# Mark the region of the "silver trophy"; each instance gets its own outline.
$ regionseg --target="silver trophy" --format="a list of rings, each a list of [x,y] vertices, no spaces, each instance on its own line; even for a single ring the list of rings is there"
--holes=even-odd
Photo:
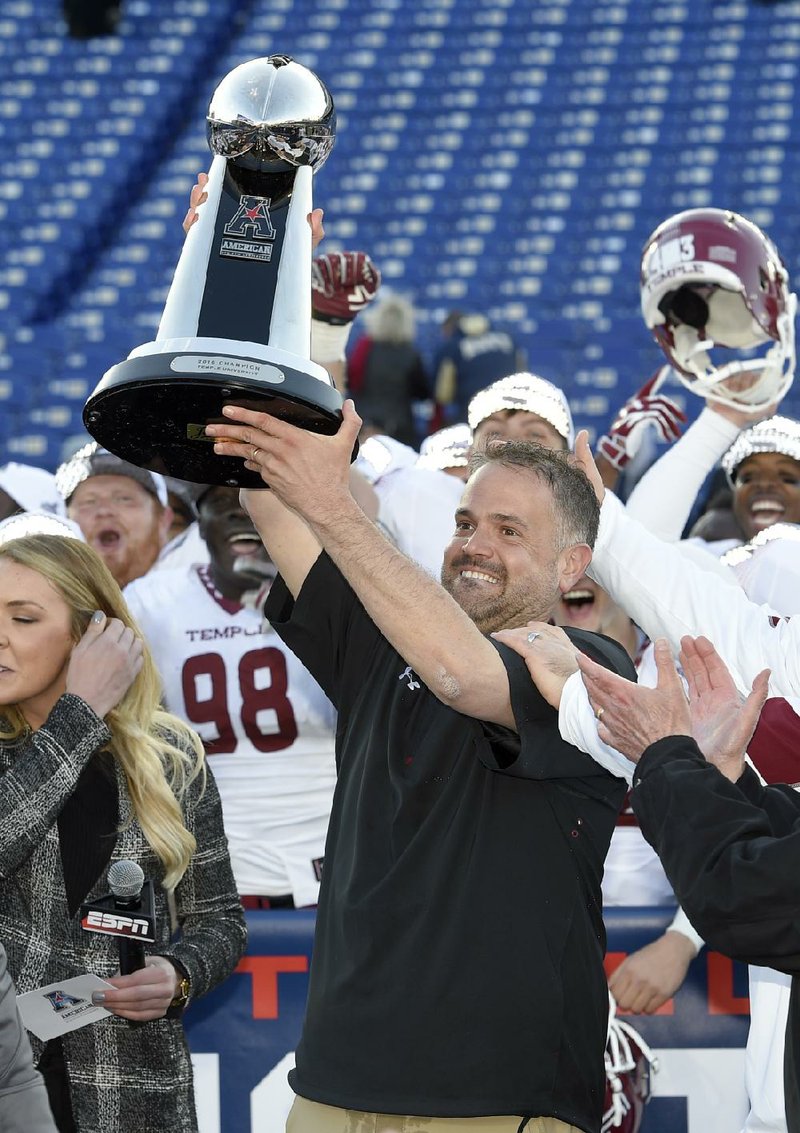
[[[108,370],[87,402],[83,420],[90,434],[111,452],[143,468],[192,482],[263,488],[262,478],[244,468],[241,459],[215,455],[204,426],[221,420],[225,403],[266,411],[303,428],[333,435],[340,424],[342,400],[326,370],[310,360],[312,238],[308,217],[312,209],[312,175],[326,161],[335,141],[336,114],[330,92],[315,74],[285,55],[250,60],[231,71],[214,91],[207,115],[208,143],[214,155],[206,188],[208,196],[186,238],[155,340],[135,348],[126,360]]]

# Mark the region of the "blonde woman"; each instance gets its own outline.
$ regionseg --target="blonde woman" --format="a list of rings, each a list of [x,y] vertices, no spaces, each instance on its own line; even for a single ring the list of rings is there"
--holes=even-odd
[[[205,769],[200,741],[184,724],[160,708],[160,680],[112,577],[95,551],[76,539],[40,533],[0,544],[0,937],[6,944],[9,971],[21,993],[90,971],[114,985],[102,995],[111,1016],[45,1044],[31,1038],[60,1133],[167,1131],[196,1131],[190,1060],[180,1017],[187,1000],[201,995],[231,974],[243,950],[246,930],[231,871],[216,787]],[[149,947],[144,969],[120,977],[117,944],[112,937],[86,932],[80,927],[80,905],[108,892],[108,865],[123,859],[134,860],[154,883],[158,940]]]

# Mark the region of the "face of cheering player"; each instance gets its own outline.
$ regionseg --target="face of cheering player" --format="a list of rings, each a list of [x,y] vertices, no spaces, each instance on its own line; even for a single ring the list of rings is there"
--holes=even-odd
[[[6,558],[0,558],[0,706],[16,705],[34,731],[43,724],[55,703],[65,690],[67,669],[74,644],[72,611],[64,599],[50,582],[35,570]]]
[[[633,657],[638,643],[638,635],[635,625],[625,611],[612,600],[609,594],[587,575],[583,575],[570,589],[560,595],[554,610],[553,619],[557,626],[575,628],[603,634],[619,642]]]
[[[456,517],[454,537],[445,551],[441,577],[442,584],[483,633],[524,625],[529,620],[548,620],[561,593],[571,588],[583,574],[592,554],[587,546],[580,544],[558,551],[552,491],[534,475],[525,470],[492,464],[479,468],[468,481]]]
[[[748,456],[734,472],[733,505],[734,515],[747,540],[751,539],[760,531],[778,522],[800,524],[800,462],[779,452],[762,452]]]
[[[529,440],[551,449],[567,449],[567,442],[550,423],[536,414],[522,410],[507,409],[495,412],[480,422],[475,429],[473,434],[472,447],[473,451],[483,451],[491,440]]]
[[[593,632],[605,632],[602,628],[618,608],[607,593],[586,575],[583,575],[570,590],[561,594],[554,615],[556,625],[577,627]]]
[[[172,517],[172,509],[162,507],[159,501],[138,482],[125,475],[104,474],[92,476],[78,485],[68,502],[68,514],[79,526],[87,542],[101,557],[121,588],[145,574],[155,562],[166,541]]]
[[[208,546],[213,582],[222,595],[231,600],[238,600],[245,592],[259,588],[265,581],[275,577],[276,571],[250,518],[240,505],[238,488],[218,486],[210,489],[201,497],[198,505],[200,534]]]

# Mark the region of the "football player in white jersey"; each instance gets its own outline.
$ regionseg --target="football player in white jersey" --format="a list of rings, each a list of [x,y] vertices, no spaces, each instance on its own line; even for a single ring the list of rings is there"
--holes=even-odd
[[[162,676],[167,705],[196,729],[204,742],[220,794],[235,879],[246,906],[306,906],[316,904],[335,774],[334,751],[334,709],[317,684],[246,599],[275,572],[249,517],[239,505],[238,488],[208,487],[198,500],[199,527],[209,552],[209,563],[152,572],[128,586],[124,596],[144,632]]]

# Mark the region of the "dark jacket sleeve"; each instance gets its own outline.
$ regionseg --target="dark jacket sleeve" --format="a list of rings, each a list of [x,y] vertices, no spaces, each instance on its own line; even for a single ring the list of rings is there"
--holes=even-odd
[[[544,698],[532,680],[522,657],[503,643],[490,639],[497,649],[507,671],[511,704],[517,731],[486,723],[482,727],[491,744],[490,750],[482,755],[483,760],[492,770],[501,770],[520,777],[538,779],[554,779],[595,777],[614,778],[589,755],[562,740],[558,727],[558,713]],[[578,630],[569,630],[568,635],[575,646],[600,664],[635,682],[636,674],[630,658],[621,646],[605,636]]]
[[[43,1079],[34,1066],[31,1048],[17,1010],[15,989],[8,973],[4,948],[0,944],[0,1128],[5,1133],[56,1133],[56,1128],[51,1112]]]
[[[744,773],[737,781],[736,785],[752,803],[762,809],[768,817],[773,834],[779,837],[791,833],[800,815],[800,796],[794,787],[782,784],[765,786],[751,767],[746,767]]]
[[[82,699],[66,693],[59,699],[42,727],[18,743],[5,748],[3,754],[6,769],[0,778],[0,876],[9,877],[39,845],[56,820],[66,801],[74,791],[79,777],[92,755],[110,741],[111,735],[106,725]]]
[[[282,579],[279,575],[270,589],[264,610],[265,616],[286,646],[291,649],[317,682],[335,707],[345,713],[349,705],[362,691],[366,675],[370,672],[379,651],[391,648],[368,615],[355,593],[324,550],[310,569],[295,601]]]
[[[645,836],[657,852],[682,908],[709,945],[736,959],[794,974],[800,973],[800,797],[786,788],[755,788],[750,772],[734,785],[706,762],[691,737],[673,736],[653,744],[645,752],[636,771],[630,800]],[[751,793],[761,800],[757,803],[750,800]]]

